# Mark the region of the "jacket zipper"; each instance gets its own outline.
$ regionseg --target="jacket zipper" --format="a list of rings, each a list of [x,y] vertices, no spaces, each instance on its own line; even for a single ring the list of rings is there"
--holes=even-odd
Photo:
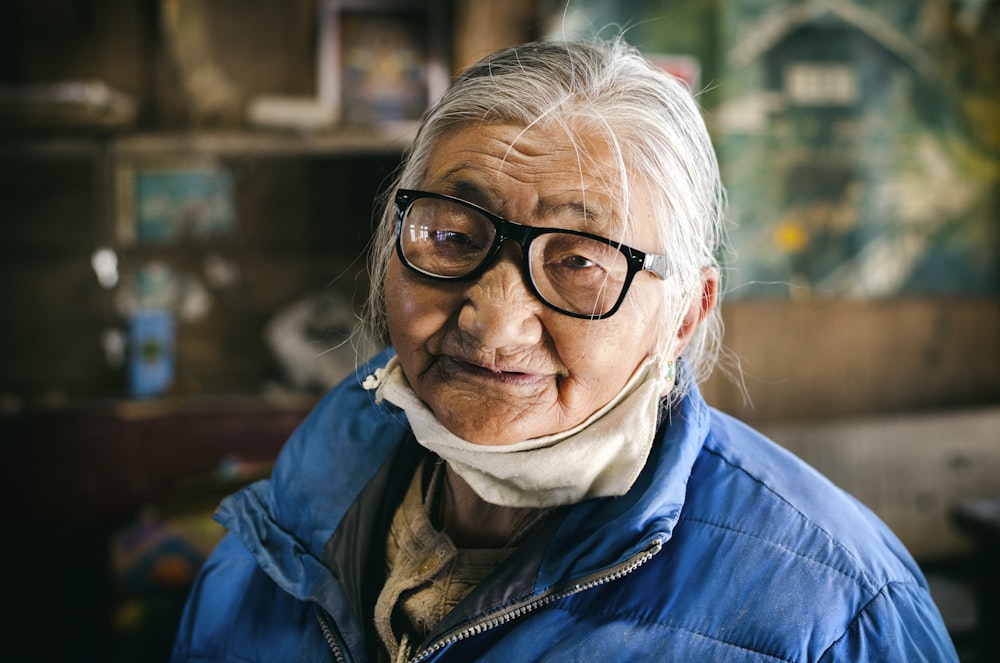
[[[443,637],[417,654],[407,663],[419,663],[446,646],[492,629],[564,598],[621,578],[633,572],[644,564],[662,549],[662,539],[656,538],[641,551],[631,558],[607,570],[581,579],[566,589],[558,590],[551,590],[523,603],[494,616],[488,617]]]
[[[318,620],[325,639],[333,654],[334,658],[337,663],[347,663],[347,658],[344,654],[342,649],[332,628],[325,617],[321,608],[317,605],[315,608],[315,613]]]

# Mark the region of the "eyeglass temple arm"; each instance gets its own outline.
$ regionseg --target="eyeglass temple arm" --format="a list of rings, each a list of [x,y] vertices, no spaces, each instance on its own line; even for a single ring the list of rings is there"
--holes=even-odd
[[[668,261],[666,256],[651,254],[646,254],[643,261],[642,269],[654,272],[660,279],[665,280],[667,277]]]

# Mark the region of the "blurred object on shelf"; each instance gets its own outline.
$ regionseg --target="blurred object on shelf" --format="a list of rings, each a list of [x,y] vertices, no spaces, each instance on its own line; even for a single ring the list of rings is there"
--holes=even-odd
[[[274,462],[230,455],[223,458],[214,471],[187,477],[179,481],[168,495],[145,506],[126,524],[112,533],[109,543],[109,565],[116,592],[116,604],[112,618],[112,630],[118,656],[114,661],[149,660],[149,651],[169,652],[187,593],[205,559],[225,534],[225,529],[212,519],[212,513],[222,498],[239,488],[269,475]]]
[[[443,45],[447,42],[445,4],[436,0],[391,0],[375,3],[365,0],[322,0],[319,4],[319,41],[317,51],[317,94],[320,103],[329,109],[338,122],[348,126],[380,126],[403,130],[418,122],[422,113],[442,95],[449,83],[447,57]]]
[[[160,0],[160,17],[166,53],[173,71],[177,74],[186,93],[187,107],[191,122],[196,126],[239,126],[245,101],[244,94],[230,74],[219,65],[215,48],[218,44],[213,40],[210,29],[212,21],[211,3],[185,2],[178,0]]]
[[[308,391],[326,391],[356,368],[358,356],[365,357],[365,352],[374,347],[372,339],[365,333],[348,297],[332,292],[322,292],[296,300],[276,313],[265,329],[265,335],[268,343],[278,360],[284,374],[294,387]]]
[[[252,99],[247,108],[247,119],[250,124],[257,127],[294,130],[308,132],[329,129],[335,124],[335,114],[333,109],[316,98],[272,95],[263,95]]]
[[[0,85],[0,128],[125,128],[134,124],[136,113],[136,103],[129,95],[111,88],[101,81],[67,81],[54,83],[38,83],[15,85]]]
[[[146,398],[163,396],[174,383],[175,346],[175,320],[171,311],[156,309],[141,309],[130,314],[129,351],[129,394],[135,398]]]

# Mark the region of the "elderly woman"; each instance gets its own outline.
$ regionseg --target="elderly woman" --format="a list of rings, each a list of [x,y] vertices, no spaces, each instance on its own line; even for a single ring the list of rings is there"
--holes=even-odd
[[[390,196],[375,243],[373,305],[393,347],[327,395],[286,445],[270,478],[226,499],[216,516],[230,531],[205,565],[192,591],[175,647],[175,661],[714,661],[955,661],[956,655],[916,563],[875,515],[769,440],[704,404],[695,382],[711,368],[718,342],[719,249],[725,205],[714,153],[697,106],[684,86],[650,66],[633,50],[617,42],[530,44],[498,52],[467,70],[425,118]]]

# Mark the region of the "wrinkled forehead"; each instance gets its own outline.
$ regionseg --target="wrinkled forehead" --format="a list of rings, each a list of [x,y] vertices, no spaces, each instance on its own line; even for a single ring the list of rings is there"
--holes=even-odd
[[[429,150],[419,187],[469,200],[507,218],[524,224],[574,228],[593,232],[649,250],[654,250],[649,205],[649,189],[633,174],[612,133],[588,122],[549,121],[528,126],[506,123],[466,123],[452,127],[440,135]]]

